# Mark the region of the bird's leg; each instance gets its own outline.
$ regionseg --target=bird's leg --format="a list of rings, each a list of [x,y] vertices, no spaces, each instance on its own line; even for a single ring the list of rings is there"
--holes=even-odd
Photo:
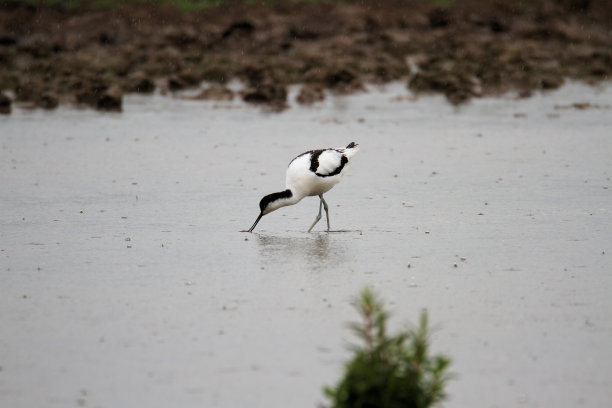
[[[320,201],[319,212],[317,216],[314,221],[310,227],[307,232],[311,232],[312,229],[317,223],[321,218],[322,212],[323,201]],[[322,200],[322,196],[318,196],[321,198]]]
[[[329,215],[328,206],[322,195],[318,196],[320,197],[321,203],[322,203],[326,213],[327,226],[327,230],[329,233],[330,229],[330,222]]]

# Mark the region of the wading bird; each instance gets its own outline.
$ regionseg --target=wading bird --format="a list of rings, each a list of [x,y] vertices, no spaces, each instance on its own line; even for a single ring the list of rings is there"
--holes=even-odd
[[[341,180],[347,165],[352,157],[359,149],[359,145],[353,142],[344,148],[311,150],[301,154],[291,161],[286,171],[286,190],[270,194],[263,197],[259,204],[261,212],[252,226],[247,232],[252,232],[257,224],[263,216],[282,207],[295,204],[307,196],[318,196],[320,200],[319,213],[308,230],[309,233],[321,218],[322,208],[325,209],[327,221],[327,231],[330,231],[330,224],[328,206],[322,195],[328,191]]]

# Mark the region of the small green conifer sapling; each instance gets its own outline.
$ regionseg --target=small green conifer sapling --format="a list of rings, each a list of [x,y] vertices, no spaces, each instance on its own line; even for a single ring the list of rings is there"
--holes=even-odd
[[[356,307],[363,320],[359,323],[350,324],[352,331],[363,341],[364,345],[353,347],[354,354],[352,359],[346,364],[344,376],[335,387],[325,387],[325,393],[331,402],[330,408],[425,408],[434,406],[446,398],[444,388],[453,375],[446,373],[451,360],[443,355],[429,356],[429,335],[428,316],[426,310],[422,311],[417,329],[400,332],[392,336],[387,334],[387,325],[388,315],[383,304],[369,288],[365,288],[356,302]]]

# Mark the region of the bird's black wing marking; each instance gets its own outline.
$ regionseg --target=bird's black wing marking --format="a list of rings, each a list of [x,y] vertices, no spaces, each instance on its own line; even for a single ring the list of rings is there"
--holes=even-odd
[[[321,177],[329,177],[334,176],[340,173],[344,167],[348,163],[348,159],[342,152],[332,148],[327,149],[323,149],[311,150],[303,153],[294,158],[289,164],[290,166],[293,161],[303,156],[310,154],[310,170],[318,176]],[[326,174],[321,173],[317,172],[320,166],[319,159],[322,153],[327,151],[333,151],[337,152],[341,154],[340,162],[338,167],[334,168],[330,173]]]
[[[291,161],[288,166],[289,166],[297,159],[305,155],[312,154],[316,153],[314,152],[320,152],[317,154],[317,158],[325,149],[321,149],[319,150],[313,150],[307,151],[301,154],[300,154],[293,159]]]
[[[311,160],[311,165],[310,170],[314,172],[317,176],[322,177],[329,177],[334,176],[340,173],[345,165],[348,163],[348,158],[342,153],[344,152],[334,149],[327,149],[325,150],[317,151],[313,153]],[[337,166],[331,169],[326,165],[320,172],[319,169],[320,165],[319,160],[319,156],[326,151],[333,152],[340,154],[340,161]]]
[[[319,166],[319,156],[326,150],[321,149],[317,150],[311,151],[311,158],[310,171],[316,173],[317,170]]]
[[[348,158],[344,155],[342,155],[341,158],[340,165],[334,169],[331,173],[327,174],[314,173],[321,177],[329,177],[334,176],[340,173],[345,165],[348,163]]]

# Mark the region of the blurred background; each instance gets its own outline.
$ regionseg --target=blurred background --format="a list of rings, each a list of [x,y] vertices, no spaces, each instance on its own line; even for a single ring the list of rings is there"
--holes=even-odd
[[[59,104],[78,104],[102,110],[120,110],[125,93],[172,92],[199,86],[204,81],[215,85],[192,97],[202,99],[228,100],[234,97],[282,111],[287,105],[287,85],[301,84],[301,91],[295,96],[298,103],[311,104],[325,99],[325,92],[350,93],[364,90],[364,84],[403,81],[412,92],[443,93],[451,104],[461,104],[474,98],[515,90],[524,98],[534,91],[555,89],[571,78],[595,84],[608,78],[612,69],[611,29],[612,5],[606,0],[513,0],[509,1],[395,0],[369,1],[274,0],[264,1],[210,0],[156,1],[134,0],[14,1],[0,1],[0,89],[5,112],[11,103],[53,110]],[[235,79],[243,81],[238,93],[225,85]]]

